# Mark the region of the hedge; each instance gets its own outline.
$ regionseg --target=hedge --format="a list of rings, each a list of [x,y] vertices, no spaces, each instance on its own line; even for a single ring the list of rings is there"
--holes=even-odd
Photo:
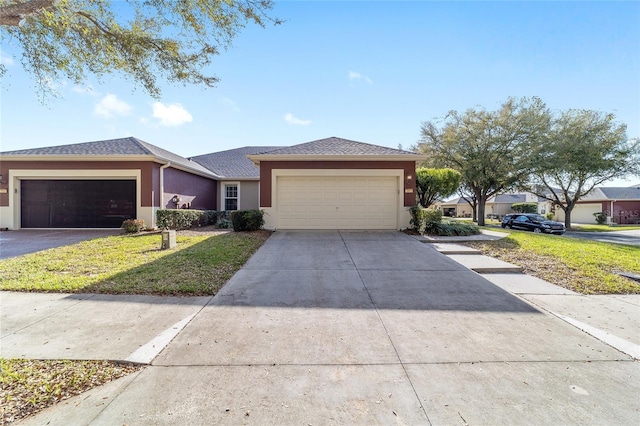
[[[157,226],[162,229],[167,229],[178,230],[187,229],[198,226],[216,225],[219,212],[212,210],[171,209],[159,209],[156,213]]]
[[[259,210],[246,210],[242,211],[233,211],[231,214],[231,219],[233,230],[237,232],[250,231],[256,231],[262,228],[264,224],[263,211]]]

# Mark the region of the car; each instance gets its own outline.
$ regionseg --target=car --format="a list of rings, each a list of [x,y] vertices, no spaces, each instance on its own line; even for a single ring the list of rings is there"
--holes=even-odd
[[[511,214],[507,214],[503,219],[501,224],[502,228],[532,231],[536,233],[542,233],[557,234],[561,235],[565,233],[566,229],[564,223],[548,220],[540,214],[528,213],[515,213]]]

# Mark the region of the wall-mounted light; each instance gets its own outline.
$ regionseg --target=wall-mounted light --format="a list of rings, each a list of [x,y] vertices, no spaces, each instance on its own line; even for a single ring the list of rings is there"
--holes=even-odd
[[[178,195],[174,195],[171,200],[175,205],[176,203],[176,207],[181,201],[181,199]]]
[[[411,180],[412,180],[412,175],[407,175],[406,178],[408,181]]]

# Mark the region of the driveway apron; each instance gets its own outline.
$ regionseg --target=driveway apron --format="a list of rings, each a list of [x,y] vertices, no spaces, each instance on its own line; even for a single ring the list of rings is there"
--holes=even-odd
[[[278,231],[142,373],[97,415],[88,420],[93,424],[511,424],[637,424],[640,370],[634,360],[558,319],[542,312],[415,239],[398,232]]]

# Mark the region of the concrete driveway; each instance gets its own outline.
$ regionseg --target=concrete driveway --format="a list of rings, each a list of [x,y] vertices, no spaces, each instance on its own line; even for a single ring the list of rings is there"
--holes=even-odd
[[[226,286],[200,311],[145,370],[67,401],[27,421],[23,424],[351,424],[431,424],[436,425],[493,424],[637,424],[639,417],[640,369],[637,362],[560,319],[543,312],[413,238],[397,232],[304,232],[280,231],[275,233]]]
[[[14,257],[47,249],[62,246],[73,244],[82,241],[112,235],[116,235],[122,233],[121,229],[105,230],[25,230],[7,231],[0,232],[0,259]]]
[[[595,232],[577,232],[567,231],[564,235],[568,237],[586,239],[596,241],[629,245],[636,246],[640,246],[640,230],[630,230],[626,231]]]

